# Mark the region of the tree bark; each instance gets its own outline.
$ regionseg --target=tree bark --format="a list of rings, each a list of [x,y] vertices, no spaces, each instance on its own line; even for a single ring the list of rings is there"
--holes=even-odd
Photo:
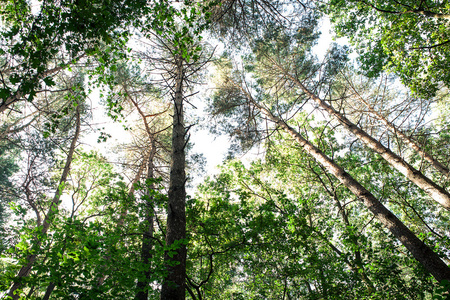
[[[389,131],[390,131],[411,147],[415,151],[424,159],[430,163],[434,168],[442,174],[448,179],[450,172],[448,168],[443,165],[427,152],[422,149],[413,139],[409,137],[390,122],[381,114],[374,109],[356,90],[354,86],[347,80],[350,85],[352,89],[356,94],[357,100],[365,105],[369,111],[387,127]]]
[[[450,194],[419,171],[414,168],[397,155],[387,148],[345,117],[345,116],[337,111],[331,106],[317,96],[308,89],[295,77],[289,74],[278,64],[273,60],[272,60],[278,69],[290,79],[306,94],[323,109],[333,116],[346,128],[351,132],[368,147],[379,154],[392,166],[429,195],[433,199],[445,208],[445,209],[450,210]]]
[[[246,95],[251,104],[257,108],[280,127],[282,128],[297,141],[300,146],[330,173],[334,176],[355,195],[374,215],[411,253],[415,259],[421,263],[427,271],[431,273],[439,282],[445,279],[450,281],[450,269],[441,259],[438,255],[434,252],[412,232],[391,212],[357,181],[336,163],[308,141],[304,138],[294,129],[278,117],[273,115],[269,110],[254,100],[251,95],[240,87],[240,88]]]
[[[36,237],[33,247],[33,254],[28,255],[26,259],[27,263],[22,267],[16,277],[12,286],[9,291],[8,296],[15,300],[19,299],[19,293],[15,294],[18,289],[22,287],[22,279],[30,274],[33,265],[36,260],[43,239],[46,235],[53,219],[57,213],[60,202],[60,198],[64,189],[64,188],[70,168],[77,141],[79,137],[81,125],[80,108],[80,103],[76,107],[76,128],[74,136],[73,136],[64,167],[59,183],[57,191],[56,191],[46,216],[43,221],[42,228],[38,235],[41,237]]]
[[[137,300],[148,300],[148,287],[150,282],[151,270],[151,264],[153,243],[152,239],[154,230],[153,219],[153,200],[151,196],[150,190],[155,189],[154,184],[151,184],[148,188],[149,190],[147,194],[148,197],[145,204],[145,211],[144,230],[142,239],[141,258],[143,264],[146,268],[141,276],[138,280],[136,288],[137,292],[135,298]],[[154,179],[154,159],[156,152],[156,142],[151,136],[151,152],[148,161],[148,168],[147,179]]]
[[[174,98],[173,128],[172,137],[172,156],[168,196],[167,219],[166,242],[166,247],[171,248],[166,250],[164,257],[168,276],[164,279],[161,292],[161,300],[185,300],[186,257],[187,250],[185,245],[186,231],[185,200],[186,196],[185,185],[186,180],[185,169],[185,148],[186,142],[185,138],[186,132],[184,124],[183,105],[183,92],[184,70],[183,61],[180,54],[175,57],[176,67],[176,82]]]
[[[48,287],[47,286],[46,292],[43,298],[41,299],[44,300],[49,300],[51,295],[53,291],[56,286],[55,283],[51,282]]]

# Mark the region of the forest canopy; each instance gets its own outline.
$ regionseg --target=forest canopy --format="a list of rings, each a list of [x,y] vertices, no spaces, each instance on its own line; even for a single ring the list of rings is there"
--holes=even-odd
[[[450,6],[446,1],[236,0],[177,1],[107,0],[70,0],[48,1],[2,0],[0,10],[0,299],[195,299],[448,299],[450,291],[450,161],[449,58]],[[201,130],[208,130],[213,137],[227,137],[228,145],[207,144],[217,155],[227,152],[213,173],[206,165],[207,158],[196,150]],[[322,33],[328,29],[334,38],[347,37],[348,44],[323,40]],[[329,19],[332,28],[322,26]]]

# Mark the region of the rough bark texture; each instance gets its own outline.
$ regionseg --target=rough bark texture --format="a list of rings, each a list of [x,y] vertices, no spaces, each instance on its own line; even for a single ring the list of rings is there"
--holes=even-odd
[[[42,229],[39,233],[40,237],[35,239],[35,243],[33,246],[33,254],[28,255],[26,259],[27,263],[20,269],[8,294],[8,296],[15,300],[19,299],[20,294],[15,294],[16,290],[22,287],[21,280],[30,274],[32,267],[36,260],[42,241],[41,239],[45,237],[51,224],[53,218],[57,214],[60,202],[60,198],[64,189],[64,188],[70,168],[77,141],[79,137],[81,125],[80,109],[80,105],[77,105],[76,110],[76,128],[74,136],[73,136],[64,167],[59,183],[58,187],[42,225]]]
[[[334,176],[355,195],[361,200],[364,204],[384,226],[388,228],[393,235],[409,250],[416,260],[420,262],[439,282],[445,279],[450,281],[450,269],[441,259],[438,255],[434,252],[412,232],[391,212],[357,181],[346,172],[337,164],[304,138],[294,129],[279,118],[275,116],[267,109],[255,101],[247,94],[250,101],[255,106],[269,118],[279,126],[285,130],[297,141],[299,145],[319,163],[330,173]]]
[[[151,253],[153,245],[153,241],[152,240],[154,228],[153,223],[153,200],[148,192],[148,198],[145,204],[145,212],[144,229],[142,241],[141,255],[141,259],[142,263],[146,268],[141,275],[138,280],[136,288],[137,288],[137,292],[135,298],[137,300],[148,300],[148,289],[151,273],[151,263],[152,255]],[[154,159],[156,152],[156,144],[154,139],[152,139],[151,143],[151,151],[148,162],[148,168],[147,179],[154,179]],[[154,189],[153,183],[148,189]]]
[[[337,119],[341,124],[351,132],[368,147],[379,154],[392,166],[423,190],[433,199],[444,207],[445,209],[450,210],[450,194],[419,171],[414,168],[397,155],[387,148],[356,125],[305,87],[299,80],[291,75],[286,74],[298,87],[322,108]],[[280,65],[278,67],[284,72]]]
[[[172,156],[168,197],[167,217],[166,246],[171,247],[175,242],[177,246],[169,251],[166,251],[164,259],[168,273],[163,283],[161,293],[161,300],[180,300],[185,299],[186,256],[187,251],[184,242],[186,234],[185,197],[186,199],[185,183],[186,179],[185,170],[185,138],[186,132],[183,117],[183,78],[184,76],[182,59],[179,56],[176,60],[176,83],[174,99],[173,127],[172,138]]]

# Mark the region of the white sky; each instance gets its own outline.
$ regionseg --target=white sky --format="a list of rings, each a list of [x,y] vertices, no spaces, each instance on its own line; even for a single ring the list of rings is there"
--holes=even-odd
[[[99,103],[98,96],[98,92],[93,92],[89,97],[92,104],[93,122],[97,128],[105,127],[105,132],[109,133],[112,137],[105,143],[97,143],[98,132],[93,133],[84,138],[82,142],[85,149],[89,149],[89,146],[103,154],[111,160],[115,160],[114,155],[111,151],[112,146],[118,143],[122,143],[130,139],[128,132],[123,129],[123,123],[112,122],[110,118],[106,116],[104,108]],[[225,158],[228,152],[229,140],[228,136],[214,136],[206,129],[200,129],[198,126],[191,129],[191,141],[194,145],[192,149],[192,153],[200,153],[204,155],[207,161],[205,177],[213,174],[217,172],[216,166],[221,164]],[[322,60],[332,41],[332,36],[330,32],[330,22],[326,19],[322,21],[321,36],[317,45],[313,49],[314,53]],[[207,87],[205,87],[202,93],[195,99],[189,99],[197,108],[196,113],[201,115],[205,104],[204,98],[206,95]],[[258,155],[258,148],[241,158],[249,161]],[[340,38],[337,42],[345,44],[346,40]],[[201,182],[203,178],[196,178],[195,183]]]

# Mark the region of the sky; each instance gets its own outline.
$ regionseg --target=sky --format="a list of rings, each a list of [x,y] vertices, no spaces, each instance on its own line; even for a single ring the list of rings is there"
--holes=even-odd
[[[225,158],[228,152],[229,138],[226,136],[213,136],[205,129],[196,131],[192,138],[192,142],[194,143],[193,152],[203,153],[207,160],[207,174],[210,175],[217,173],[216,165],[220,165]],[[319,59],[323,59],[332,42],[331,26],[328,19],[322,19],[321,30],[322,33],[318,43],[313,49],[313,51]],[[245,161],[250,161],[260,153],[259,149],[254,149],[241,157]],[[335,42],[342,44],[349,44],[345,39],[339,39]]]
[[[115,153],[112,146],[129,140],[129,133],[123,129],[123,123],[114,122],[107,116],[103,107],[99,100],[99,92],[95,91],[88,97],[91,104],[93,119],[96,128],[105,128],[104,131],[112,136],[104,143],[97,143],[99,132],[93,132],[86,136],[82,141],[85,149],[93,149],[100,152],[112,161],[119,157],[119,153]],[[191,139],[189,140],[193,143],[192,153],[196,153],[203,154],[206,159],[205,174],[199,174],[199,178],[194,178],[194,186],[202,181],[205,176],[214,174],[218,172],[217,166],[221,164],[227,156],[229,143],[230,141],[228,136],[215,136],[210,133],[208,129],[204,128],[200,125],[196,125],[192,130]],[[322,60],[330,46],[332,39],[331,28],[329,20],[323,19],[321,29],[322,34],[317,45],[312,49],[318,58]],[[201,87],[202,92],[197,95],[196,98],[189,100],[198,108],[194,111],[200,117],[204,115],[203,111],[206,105],[204,100],[208,93],[208,86]],[[239,158],[248,163],[260,153],[258,148],[243,155]],[[341,44],[345,44],[348,42],[342,38],[336,41]]]

